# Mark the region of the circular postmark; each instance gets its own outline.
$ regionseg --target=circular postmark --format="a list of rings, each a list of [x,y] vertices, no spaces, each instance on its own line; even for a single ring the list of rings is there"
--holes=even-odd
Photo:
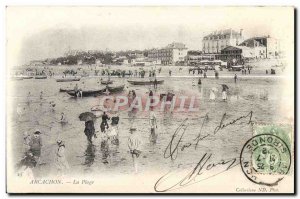
[[[291,155],[290,150],[287,144],[279,137],[274,135],[268,134],[260,134],[253,137],[246,142],[242,149],[240,156],[240,164],[243,172],[248,179],[253,182],[257,184],[271,186],[277,185],[284,177],[289,171],[291,164]]]

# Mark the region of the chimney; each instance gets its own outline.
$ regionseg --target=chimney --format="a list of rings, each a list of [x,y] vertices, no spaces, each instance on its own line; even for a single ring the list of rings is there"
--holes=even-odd
[[[240,29],[240,36],[242,36],[243,29]]]

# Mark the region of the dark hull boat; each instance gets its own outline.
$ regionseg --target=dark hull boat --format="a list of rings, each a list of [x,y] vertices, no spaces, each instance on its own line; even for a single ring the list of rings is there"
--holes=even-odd
[[[23,79],[32,79],[34,77],[32,76],[22,76]]]
[[[111,93],[115,93],[120,92],[124,90],[125,85],[122,85],[118,86],[107,86],[108,91]]]
[[[82,93],[82,97],[95,96],[101,95],[105,90],[106,89],[98,89],[94,90],[83,90]],[[74,97],[77,97],[75,91],[73,90],[69,91],[66,91],[68,94]]]
[[[101,84],[105,85],[110,84],[114,83],[113,82],[112,80],[103,80],[102,79]]]
[[[47,79],[47,76],[35,76],[35,79]]]
[[[74,78],[62,78],[56,79],[56,82],[69,82],[76,81],[80,81],[81,78],[80,77],[76,77]]]
[[[132,80],[127,80],[130,84],[135,85],[153,85],[154,83],[154,81],[149,81],[151,80],[146,81],[148,80],[144,81]],[[164,80],[157,80],[157,84],[163,84]]]
[[[60,88],[60,90],[58,91],[62,92],[73,91],[75,89],[64,88]]]

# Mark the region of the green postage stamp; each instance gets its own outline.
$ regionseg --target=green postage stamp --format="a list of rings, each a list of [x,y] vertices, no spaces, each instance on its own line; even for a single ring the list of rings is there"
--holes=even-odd
[[[253,137],[249,140],[245,144],[241,153],[241,166],[245,175],[252,181],[258,184],[261,184],[271,186],[277,185],[284,177],[284,176],[289,174],[291,168],[291,164],[293,153],[293,136],[293,127],[290,125],[279,125],[253,124]]]

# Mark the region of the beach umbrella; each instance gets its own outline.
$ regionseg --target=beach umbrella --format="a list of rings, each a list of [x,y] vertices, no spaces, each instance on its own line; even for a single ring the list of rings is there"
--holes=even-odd
[[[226,84],[222,84],[223,91],[224,90],[230,89],[229,88]]]
[[[96,119],[96,115],[90,112],[83,112],[85,113],[81,113],[79,116],[80,121],[86,121],[95,120]]]

